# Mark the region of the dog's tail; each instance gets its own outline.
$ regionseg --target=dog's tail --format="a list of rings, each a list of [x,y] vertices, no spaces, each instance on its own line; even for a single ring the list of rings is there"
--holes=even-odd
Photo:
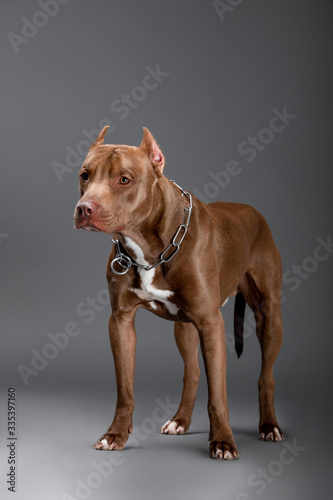
[[[235,348],[238,358],[240,357],[243,351],[243,337],[244,317],[246,302],[242,293],[240,292],[235,296],[234,319],[234,330]]]

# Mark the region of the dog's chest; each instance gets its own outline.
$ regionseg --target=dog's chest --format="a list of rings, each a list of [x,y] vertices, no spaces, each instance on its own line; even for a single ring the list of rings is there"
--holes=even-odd
[[[154,302],[158,302],[164,304],[168,312],[173,315],[177,315],[179,308],[174,303],[169,300],[175,294],[171,290],[159,289],[154,285],[155,269],[147,270],[138,268],[138,272],[141,280],[140,288],[131,288],[131,291],[135,293],[140,299],[148,302],[152,309],[156,310],[158,305]],[[141,265],[148,266],[149,264],[145,259],[142,249],[129,237],[125,237],[125,246],[133,251],[137,263]]]

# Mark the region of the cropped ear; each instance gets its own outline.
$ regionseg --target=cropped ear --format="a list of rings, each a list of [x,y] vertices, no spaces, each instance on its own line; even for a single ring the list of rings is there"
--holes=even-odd
[[[150,161],[156,172],[159,177],[163,176],[163,172],[165,164],[165,158],[160,148],[156,142],[153,136],[147,128],[143,126],[143,139],[140,148],[144,149],[148,153]]]
[[[104,139],[107,132],[110,127],[109,126],[105,126],[101,131],[98,136],[96,140],[91,144],[90,149],[91,149],[96,146],[102,145],[104,143]]]

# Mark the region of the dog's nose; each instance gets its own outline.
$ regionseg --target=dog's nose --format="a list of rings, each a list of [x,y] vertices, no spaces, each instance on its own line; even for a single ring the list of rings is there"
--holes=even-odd
[[[78,215],[83,217],[88,218],[92,216],[97,212],[98,206],[98,205],[91,200],[88,200],[84,201],[80,201],[77,205],[77,211]]]

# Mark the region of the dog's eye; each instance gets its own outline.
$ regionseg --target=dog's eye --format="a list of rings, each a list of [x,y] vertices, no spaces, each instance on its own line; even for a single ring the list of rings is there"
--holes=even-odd
[[[88,180],[88,173],[86,172],[82,172],[80,175],[81,180],[85,181]]]
[[[123,176],[119,179],[118,183],[124,185],[129,183],[130,181],[130,179],[126,178],[128,177]]]

